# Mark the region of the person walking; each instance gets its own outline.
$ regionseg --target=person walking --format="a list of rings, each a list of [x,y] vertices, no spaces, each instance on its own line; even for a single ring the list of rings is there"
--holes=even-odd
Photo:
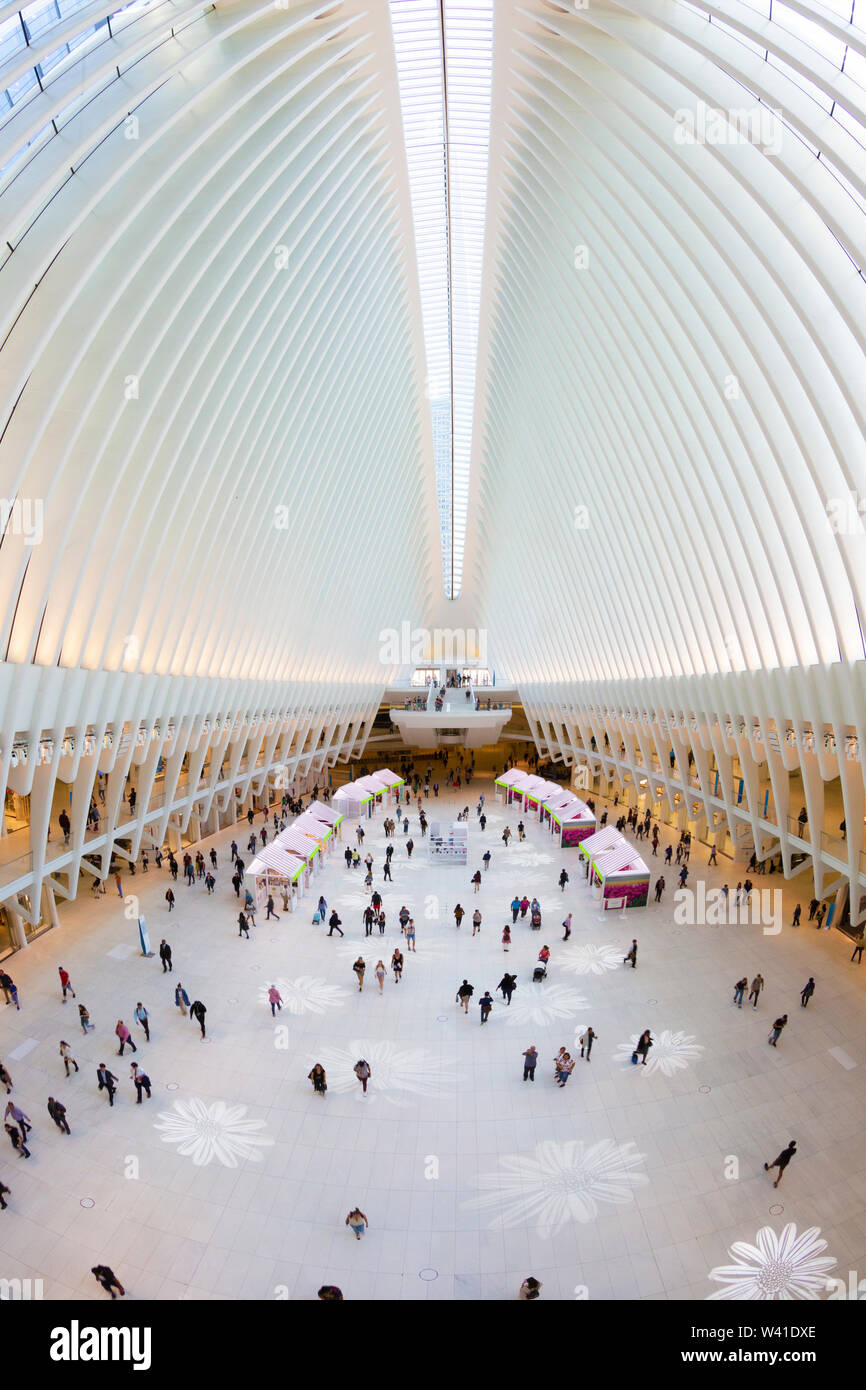
[[[0,1210],[7,1210],[7,1204],[5,1200],[6,1195],[11,1195],[11,1189],[0,1181]]]
[[[482,915],[479,909],[476,909],[473,913],[472,921],[473,923],[473,929],[472,934],[473,938],[476,934],[480,934],[481,927]]]
[[[8,985],[8,989],[11,999],[6,1002],[11,1002],[15,1007],[17,1011],[20,1011],[19,990],[15,983],[7,975]]]
[[[488,1019],[493,1006],[493,998],[487,990],[479,1001],[480,1011],[480,1020],[482,1025],[486,1023]]]
[[[149,1020],[149,1016],[148,1012],[140,1000],[136,1005],[134,1013],[134,1019],[143,1029],[145,1036],[146,1042],[150,1042]]]
[[[149,1076],[136,1063],[132,1063],[131,1066],[130,1076],[136,1088],[137,1094],[137,1099],[136,1104],[142,1104],[142,1091],[145,1091],[149,1100],[151,1097],[151,1082]]]
[[[550,958],[550,948],[545,944],[541,949],[538,955],[538,961],[546,968]]]
[[[771,1164],[763,1163],[764,1171],[768,1172],[775,1168],[778,1168],[779,1174],[773,1185],[777,1188],[787,1167],[797,1150],[796,1141],[791,1140],[786,1148],[785,1147]]]
[[[28,1116],[18,1107],[16,1103],[9,1101],[6,1106],[4,1114],[4,1119],[11,1118],[18,1127],[21,1132],[22,1137],[25,1141],[28,1134],[32,1128],[32,1124]]]
[[[476,894],[480,891],[481,881],[481,871],[477,869],[475,873],[472,877],[471,881],[474,886],[474,891]]]
[[[17,1151],[19,1157],[30,1158],[31,1154],[17,1128],[13,1125],[6,1123],[5,1128],[13,1148]]]
[[[69,1045],[65,1040],[60,1040],[59,1052],[64,1064],[66,1077],[68,1078],[70,1074],[70,1065],[74,1067],[76,1074],[80,1070]]]
[[[511,930],[509,924],[504,924],[502,935],[501,941],[502,939],[503,948],[506,952],[510,949],[511,941]]]
[[[489,868],[491,860],[491,853],[489,849],[487,849],[482,857],[482,861],[484,866],[485,873]]]
[[[54,1122],[60,1131],[70,1136],[71,1132],[66,1117],[66,1107],[49,1095],[47,1103],[48,1112]]]
[[[414,842],[412,838],[409,838],[406,842],[407,855],[410,859],[414,848]],[[404,827],[408,827],[408,821],[404,821]]]
[[[366,967],[363,957],[359,956],[354,964],[352,968],[358,981],[359,992],[363,991],[364,975]]]
[[[538,1053],[535,1045],[532,1045],[522,1053],[524,1061],[523,1080],[531,1080],[534,1084],[535,1076],[535,1071],[538,1059]]]
[[[324,924],[327,916],[327,902],[323,895],[320,895],[317,906],[317,911],[320,923]]]
[[[560,1056],[557,1066],[556,1082],[561,1088],[565,1086],[574,1068],[575,1064],[574,1060],[567,1051]]]
[[[512,912],[512,924],[516,924],[518,914],[521,908],[521,901],[515,896],[510,905]]]
[[[83,1004],[78,1006],[79,1018],[82,1030],[86,1037],[87,1031],[95,1031],[95,1026],[90,1021],[90,1017],[88,1009]]]
[[[509,827],[506,827],[502,833],[502,840],[506,847],[509,845],[512,833]]]
[[[280,920],[274,909],[274,900],[272,895],[269,895],[267,899],[266,910],[266,921],[272,917],[276,920]]]
[[[827,906],[822,903],[815,917],[816,929],[820,930],[823,925],[827,910]]]
[[[854,950],[850,959],[852,962],[856,959],[858,964],[861,963],[863,951],[866,944],[866,936],[862,932],[855,945]]]
[[[456,927],[459,929],[461,925],[465,912],[461,905],[458,902],[453,911]]]
[[[744,992],[748,984],[748,977],[744,977],[735,984],[733,998],[733,1002],[737,1004],[738,1008],[742,1009],[742,1004]]]
[[[585,1058],[588,1063],[591,1059],[591,1052],[593,1043],[597,1036],[590,1025],[584,1031],[579,1038],[580,1054],[581,1059]]]
[[[757,1008],[758,1000],[761,991],[764,987],[764,978],[759,972],[754,978],[751,984],[750,992],[748,998],[750,1003],[754,999],[753,1008]]]
[[[636,968],[636,961],[638,945],[637,940],[633,939],[631,947],[623,961],[623,963],[627,965],[631,962],[632,968]]]
[[[792,920],[792,927],[799,927],[801,916],[801,910],[802,912],[801,904],[798,903],[795,907]]]
[[[362,919],[365,926],[365,937],[371,936],[375,914],[371,905],[367,904],[362,914]]]
[[[360,1239],[369,1225],[368,1219],[364,1213],[357,1207],[347,1214],[345,1224],[350,1226],[358,1241]]]
[[[374,969],[374,972],[379,983],[379,991],[381,995],[383,992],[384,983],[386,976],[386,968],[382,960],[378,960]]]
[[[416,932],[414,919],[409,918],[406,927],[405,935],[406,937],[407,949],[415,953],[416,949]]]
[[[313,1085],[314,1092],[323,1096],[327,1089],[325,1069],[317,1062],[308,1075]]]
[[[391,968],[395,978],[395,984],[399,983],[401,979],[404,961],[404,958],[398,947],[395,949],[392,956],[391,964]]]
[[[665,886],[665,880],[663,876],[660,876],[656,882],[655,887],[655,902],[657,903],[661,901]]]
[[[470,985],[465,978],[457,992],[456,1001],[462,1004],[465,1013],[468,1014],[469,1008],[469,1002],[474,992],[474,987]]]
[[[768,1040],[770,1044],[775,1047],[782,1032],[788,1021],[788,1016],[785,1014],[775,1020],[770,1038]]]
[[[542,1283],[533,1276],[529,1276],[521,1285],[518,1295],[518,1299],[522,1301],[532,1301],[540,1298],[540,1291],[543,1286]]]
[[[814,977],[809,977],[808,981],[801,992],[801,1006],[806,1007],[814,992],[816,987]]]
[[[341,929],[341,921],[335,909],[329,919],[329,930],[327,934],[330,938],[333,934],[336,930],[342,938],[344,934]]]
[[[172,889],[170,887],[166,890],[165,899],[168,905],[168,910],[170,913],[173,909],[175,904],[175,896]]]
[[[128,1044],[131,1048],[133,1052],[137,1052],[137,1047],[132,1038],[128,1028],[122,1020],[118,1020],[116,1025],[115,1032],[120,1044],[117,1056],[124,1056],[124,1047]]]
[[[386,858],[383,867],[383,881],[387,881],[392,882],[391,863],[390,858]]]
[[[817,898],[813,897],[809,904],[808,920],[810,921],[814,920],[816,914],[819,906],[819,901]]]
[[[178,982],[175,991],[175,1004],[180,1010],[183,1016],[187,1016],[188,1009],[190,1004],[189,996],[180,982]]]
[[[8,1070],[2,1062],[0,1062],[0,1084],[5,1085],[7,1096],[13,1088],[13,1082],[10,1074]]]
[[[513,974],[505,973],[497,988],[500,991],[508,1006],[510,1006],[512,995],[516,987],[516,978]]]
[[[282,999],[278,988],[272,984],[268,989],[268,1000],[271,1009],[272,1017],[275,1017],[276,1009],[282,1010]]]
[[[115,1287],[121,1296],[125,1295],[125,1289],[108,1266],[102,1265],[91,1267],[91,1271],[102,1288],[111,1295],[113,1301],[117,1296],[114,1291]]]
[[[564,930],[563,940],[566,941],[570,938],[571,932],[572,913],[569,913],[562,923]]]
[[[190,1007],[190,1019],[198,1022],[201,1032],[201,1040],[205,1040],[206,1034],[205,1019],[206,1007],[201,1000],[195,1000]]]
[[[12,979],[7,972],[0,970],[0,987],[3,991],[6,1005],[9,1005],[12,1001],[12,993],[13,983]]]
[[[170,945],[162,938],[159,949],[159,957],[162,963],[163,969],[163,973],[173,971],[172,954]]]
[[[519,820],[517,827],[519,842],[523,842],[525,839],[525,827],[523,821]]]
[[[99,1085],[98,1090],[107,1089],[110,1106],[113,1107],[115,1090],[116,1092],[117,1077],[108,1070],[105,1063],[98,1063],[97,1074]]]
[[[564,892],[567,884],[569,880],[569,876],[566,870],[563,868],[559,877],[559,885],[562,892]]]
[[[62,994],[63,1003],[67,1002],[67,991],[71,992],[73,1000],[77,996],[71,984],[70,976],[67,971],[60,965],[58,969]]]
[[[367,1083],[371,1075],[371,1069],[369,1063],[363,1058],[358,1060],[353,1069],[355,1074],[362,1086],[362,1094],[367,1094]]]

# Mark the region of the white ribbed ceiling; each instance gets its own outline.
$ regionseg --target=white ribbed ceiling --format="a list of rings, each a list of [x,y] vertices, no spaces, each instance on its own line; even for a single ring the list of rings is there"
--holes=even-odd
[[[0,279],[0,463],[5,497],[43,500],[45,542],[34,546],[8,528],[0,552],[3,656],[14,662],[266,679],[382,679],[379,631],[423,610],[440,578],[429,421],[423,409],[424,361],[393,53],[386,13],[356,4],[190,3],[138,5],[92,34],[97,5],[74,5],[7,62],[37,64],[78,28],[89,35],[89,57],[48,73],[6,117]]]
[[[490,168],[484,99],[474,106],[471,49],[488,6],[452,0],[452,137],[468,157],[460,198],[465,232],[444,291],[451,295],[454,442],[461,452],[448,538],[460,603],[441,606],[443,563],[430,392],[442,375],[425,330],[424,225],[412,200],[389,5],[383,3],[155,0],[113,12],[87,0],[19,7],[0,2],[0,221],[0,470],[3,496],[44,504],[44,543],[32,546],[9,525],[0,546],[0,655],[12,662],[213,676],[371,681],[381,678],[380,630],[447,614],[488,632],[489,659],[519,680],[615,679],[804,665],[864,657],[866,542],[855,507],[866,494],[864,331],[866,320],[866,0],[691,4],[676,0],[496,0],[494,7]],[[684,141],[715,110],[752,114],[759,137],[722,144]],[[840,533],[827,518],[853,497],[855,521]],[[478,90],[486,84],[488,52],[478,37]]]
[[[701,6],[672,0],[590,0],[589,6],[533,0],[497,0],[490,212],[467,569],[500,658],[516,679],[604,679],[774,667],[863,658],[866,566],[862,525],[842,534],[832,528],[842,499],[866,499],[864,332],[866,328],[866,4],[792,2],[726,0]],[[708,108],[754,114],[739,143],[683,143],[684,129],[706,135]]]

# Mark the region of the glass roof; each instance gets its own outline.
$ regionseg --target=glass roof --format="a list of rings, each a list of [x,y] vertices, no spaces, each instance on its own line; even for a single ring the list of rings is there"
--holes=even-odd
[[[468,502],[489,147],[493,22],[493,0],[390,0],[417,256],[427,367],[427,393],[431,409],[444,586],[447,597],[457,597],[461,589]]]

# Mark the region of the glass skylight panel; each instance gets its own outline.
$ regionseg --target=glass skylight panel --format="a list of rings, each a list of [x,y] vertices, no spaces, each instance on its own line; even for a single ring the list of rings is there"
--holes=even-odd
[[[460,592],[468,499],[489,143],[493,0],[417,0],[390,0],[416,248],[427,368],[427,395],[430,402],[445,593],[452,598]]]

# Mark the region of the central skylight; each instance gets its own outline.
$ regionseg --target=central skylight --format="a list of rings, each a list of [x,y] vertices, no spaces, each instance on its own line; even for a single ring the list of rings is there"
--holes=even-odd
[[[444,587],[447,597],[457,598],[461,588],[467,518],[489,147],[493,22],[493,0],[390,0],[415,236],[427,367],[427,393],[431,410]]]

